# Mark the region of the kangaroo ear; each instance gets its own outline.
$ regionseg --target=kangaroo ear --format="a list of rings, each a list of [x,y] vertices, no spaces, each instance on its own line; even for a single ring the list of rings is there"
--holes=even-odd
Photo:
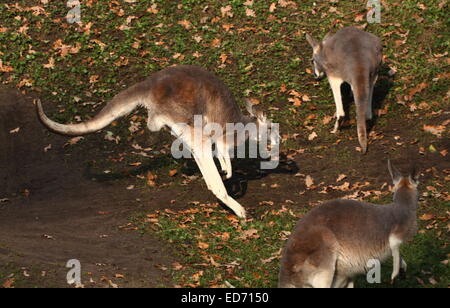
[[[249,100],[248,99],[245,101],[246,107],[246,109],[251,116],[256,116],[254,108],[255,105]]]
[[[310,34],[306,34],[306,38],[308,42],[315,51],[320,45],[320,43],[309,35]]]
[[[332,35],[330,31],[329,33],[327,33],[323,40],[323,42],[327,41]]]
[[[410,178],[414,183],[414,184],[418,185],[420,180],[420,171],[418,171],[417,166],[414,165],[411,170],[410,177]]]
[[[264,111],[261,110],[258,106],[259,105],[253,104],[250,100],[246,100],[246,108],[250,115],[257,118],[260,122],[266,122],[267,120],[267,116]]]
[[[388,168],[391,176],[394,183],[395,184],[399,182],[403,176],[402,175],[392,164],[390,159],[388,159]]]
[[[255,106],[254,104],[253,108],[254,114],[257,118],[260,123],[267,123],[268,121],[268,119],[266,114],[259,106]]]

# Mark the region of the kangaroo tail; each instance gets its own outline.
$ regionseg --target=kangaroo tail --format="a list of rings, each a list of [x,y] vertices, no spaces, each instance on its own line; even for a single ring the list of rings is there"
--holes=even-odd
[[[369,106],[369,85],[363,87],[363,89],[358,89],[355,94],[355,99],[357,115],[357,124],[358,138],[363,154],[367,154],[368,145],[367,120],[367,114]]]
[[[80,136],[96,132],[104,128],[113,122],[113,121],[130,113],[141,104],[140,98],[132,94],[131,87],[130,89],[120,93],[110,102],[92,119],[82,123],[76,124],[70,124],[66,125],[55,122],[48,118],[44,111],[40,100],[36,100],[36,106],[39,119],[49,130],[59,134],[71,136]]]

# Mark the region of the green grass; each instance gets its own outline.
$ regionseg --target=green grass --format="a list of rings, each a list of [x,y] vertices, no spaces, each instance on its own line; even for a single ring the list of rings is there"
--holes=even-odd
[[[132,221],[137,225],[143,234],[150,232],[154,233],[179,248],[178,255],[183,261],[181,270],[174,266],[173,274],[176,282],[182,286],[191,286],[216,287],[222,285],[226,281],[237,287],[277,287],[276,275],[280,252],[286,238],[298,217],[292,210],[285,209],[277,210],[260,210],[255,214],[255,218],[242,225],[238,219],[222,209],[216,204],[199,204],[193,208],[176,212],[169,211],[150,214],[150,218],[143,216],[134,217]]]

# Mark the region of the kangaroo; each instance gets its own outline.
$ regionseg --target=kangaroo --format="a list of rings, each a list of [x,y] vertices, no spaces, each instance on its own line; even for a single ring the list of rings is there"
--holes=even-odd
[[[320,80],[327,76],[332,89],[336,106],[336,121],[334,129],[331,133],[337,133],[345,116],[345,112],[342,99],[341,88],[342,84],[346,82],[351,86],[355,99],[357,115],[358,138],[364,155],[367,151],[368,146],[366,121],[372,119],[372,104],[374,87],[378,78],[378,70],[382,63],[382,44],[380,39],[374,35],[358,29],[354,27],[350,27],[339,30],[335,35],[328,34],[322,42],[318,42],[308,34],[306,36],[307,40],[313,49],[313,62],[314,72],[316,79]]]
[[[392,282],[398,276],[400,268],[406,271],[407,264],[401,258],[399,248],[405,242],[411,240],[417,231],[418,181],[419,174],[414,171],[409,177],[403,177],[398,170],[393,167],[389,161],[388,165],[394,184],[394,203],[390,205],[380,206],[352,200],[337,200],[326,203],[314,209],[298,222],[284,250],[281,265],[279,280],[279,288],[354,288],[353,278],[367,271],[368,261],[374,259],[383,262],[392,254],[393,264]]]
[[[263,112],[257,106],[247,101],[246,107],[251,116],[244,116],[241,112],[230,89],[215,75],[199,67],[182,65],[168,68],[153,74],[144,81],[133,86],[119,93],[93,118],[83,123],[66,125],[57,123],[49,119],[45,114],[41,102],[37,99],[36,104],[39,118],[44,125],[52,131],[63,135],[76,136],[84,135],[96,132],[106,127],[115,120],[128,114],[140,106],[148,109],[148,130],[155,132],[167,127],[171,130],[172,134],[184,142],[192,154],[203,176],[209,190],[240,218],[246,218],[245,209],[228,194],[214,160],[212,145],[216,145],[218,159],[222,169],[226,174],[228,179],[232,177],[232,167],[229,152],[231,148],[244,142],[251,136],[258,142],[266,134],[243,134],[241,140],[234,140],[237,144],[227,144],[227,138],[218,138],[212,141],[210,135],[200,135],[201,142],[194,142],[194,121],[195,116],[201,116],[204,125],[211,124],[219,124],[223,129],[229,123],[255,124],[259,132],[271,130],[271,123]],[[271,143],[276,142],[276,138],[270,138]]]

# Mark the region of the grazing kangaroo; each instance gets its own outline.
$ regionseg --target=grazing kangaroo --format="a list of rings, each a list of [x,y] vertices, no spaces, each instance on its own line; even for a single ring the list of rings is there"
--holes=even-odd
[[[313,62],[315,77],[320,80],[327,76],[332,89],[336,106],[336,121],[334,129],[331,133],[337,133],[345,116],[345,112],[342,99],[341,88],[342,84],[346,82],[351,86],[355,99],[357,114],[358,137],[363,153],[367,152],[368,143],[367,138],[367,130],[366,121],[372,119],[372,104],[374,87],[378,78],[378,71],[382,61],[382,44],[379,38],[371,34],[353,27],[349,27],[339,31],[334,35],[327,35],[324,40],[320,43],[307,34],[307,40],[313,49]]]
[[[279,287],[286,288],[336,288],[353,287],[353,277],[366,272],[368,261],[374,259],[384,262],[391,254],[393,258],[393,266],[392,281],[397,277],[401,268],[406,270],[406,263],[401,259],[399,249],[402,243],[411,240],[417,231],[417,221],[416,212],[418,204],[418,175],[414,172],[408,177],[404,177],[389,162],[389,169],[395,186],[394,191],[394,203],[386,206],[380,206],[352,200],[339,200],[326,203],[313,210],[299,221],[287,243],[283,253],[279,281]]]
[[[36,101],[37,110],[40,119],[44,125],[54,132],[65,135],[78,136],[96,132],[104,128],[118,118],[125,116],[138,107],[145,107],[148,111],[148,127],[150,131],[158,131],[165,127],[170,128],[173,135],[181,139],[192,153],[209,189],[227,206],[238,216],[242,218],[246,217],[245,209],[236,201],[228,195],[227,191],[214,161],[212,145],[216,145],[218,159],[228,178],[232,177],[232,169],[229,152],[231,148],[244,142],[251,136],[256,141],[260,140],[266,134],[239,134],[242,140],[235,140],[234,144],[227,143],[226,132],[223,132],[223,137],[212,141],[210,135],[200,134],[200,142],[195,142],[194,118],[200,115],[204,125],[211,124],[218,124],[225,130],[226,124],[237,123],[248,124],[253,122],[261,133],[264,129],[268,133],[271,128],[271,123],[259,108],[247,101],[247,109],[251,116],[243,116],[231,92],[223,82],[211,73],[201,68],[193,66],[182,65],[165,69],[154,74],[144,81],[133,86],[115,96],[94,118],[83,123],[63,125],[50,120],[45,114],[40,101]],[[275,142],[273,137],[270,142]]]

